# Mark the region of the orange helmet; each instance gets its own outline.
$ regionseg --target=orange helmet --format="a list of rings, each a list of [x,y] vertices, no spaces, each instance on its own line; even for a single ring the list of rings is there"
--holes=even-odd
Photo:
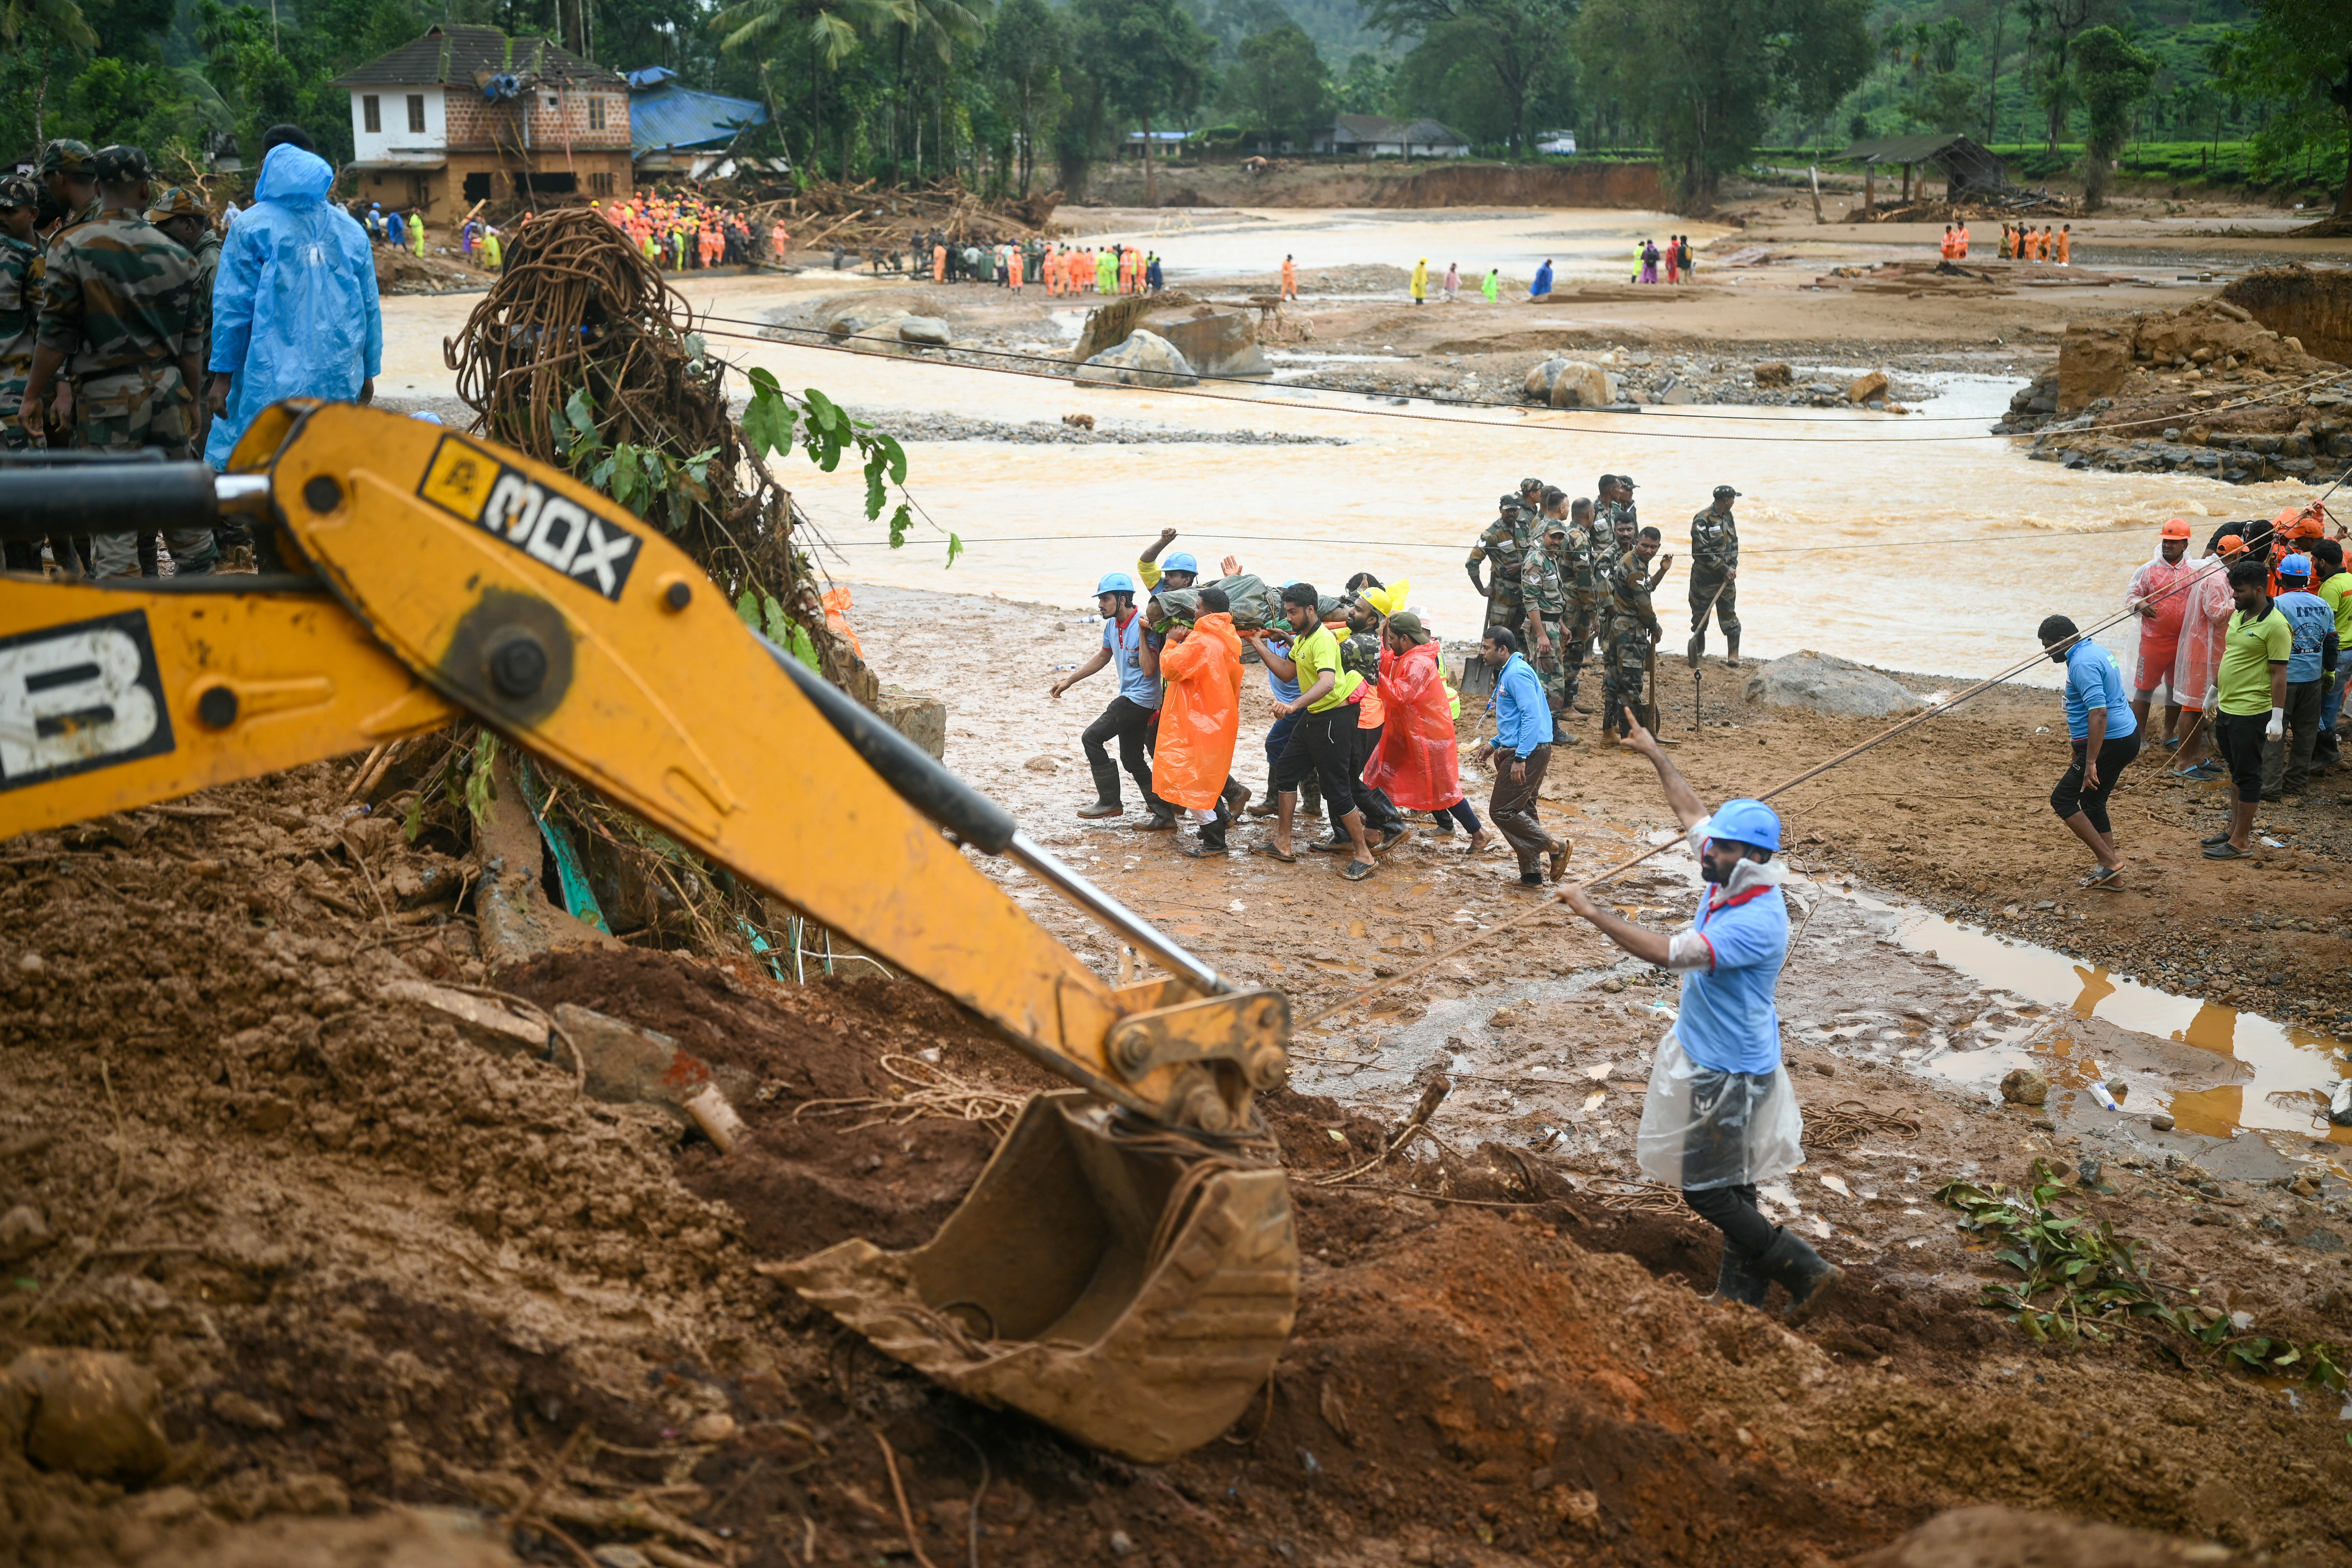
[[[2225,557],[2244,552],[2246,547],[2242,538],[2236,534],[2229,534],[2221,537],[2218,542],[2219,552]]]
[[[2288,537],[2298,539],[2322,538],[2324,531],[2320,519],[2313,511],[2305,510],[2296,513],[2294,521],[2287,529]]]
[[[2160,537],[2165,540],[2189,540],[2192,536],[2192,530],[2184,519],[2173,518],[2163,525]]]

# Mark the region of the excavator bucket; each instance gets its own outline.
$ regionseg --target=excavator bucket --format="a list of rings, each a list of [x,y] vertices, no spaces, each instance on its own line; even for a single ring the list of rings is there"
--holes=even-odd
[[[970,1399],[1025,1413],[1087,1444],[1143,1464],[1169,1461],[1225,1431],[1262,1391],[1293,1329],[1300,1269],[1285,1173],[1276,1163],[1245,1164],[1184,1134],[1149,1126],[1079,1091],[1034,1096],[965,1200],[931,1243],[907,1252],[886,1252],[861,1239],[842,1243],[796,1262],[761,1268],[868,1339],[879,1350]]]

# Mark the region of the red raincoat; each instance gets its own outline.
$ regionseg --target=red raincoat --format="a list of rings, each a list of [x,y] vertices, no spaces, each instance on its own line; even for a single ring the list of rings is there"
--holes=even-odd
[[[1200,616],[1191,634],[1181,642],[1171,639],[1160,653],[1160,669],[1164,687],[1152,776],[1154,794],[1175,805],[1204,810],[1214,808],[1228,777],[1240,725],[1241,643],[1228,613]]]
[[[1383,648],[1377,688],[1387,710],[1380,743],[1364,768],[1363,782],[1369,787],[1386,791],[1398,808],[1412,811],[1441,811],[1465,799],[1459,782],[1459,762],[1455,729],[1436,643],[1433,640],[1399,656]]]

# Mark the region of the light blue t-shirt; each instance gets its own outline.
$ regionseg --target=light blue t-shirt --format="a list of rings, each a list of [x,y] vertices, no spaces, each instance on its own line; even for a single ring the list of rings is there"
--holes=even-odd
[[[1780,1027],[1775,999],[1778,977],[1787,960],[1790,934],[1786,901],[1778,885],[1759,884],[1734,893],[1709,884],[1694,920],[1693,931],[1706,942],[1712,961],[1706,968],[1685,971],[1675,1035],[1691,1060],[1717,1070],[1754,1074],[1771,1073],[1780,1063]],[[1693,826],[1689,835],[1694,856],[1710,833],[1711,817]]]
[[[2094,709],[2106,710],[2105,739],[2111,741],[2134,735],[2138,724],[2129,707],[2125,681],[2116,660],[2105,647],[2086,640],[2078,642],[2064,656],[2068,670],[2064,693],[2065,712],[2071,738],[2079,741],[2087,741],[2089,715]]]
[[[2279,595],[2273,604],[2287,618],[2294,637],[2287,669],[2287,679],[2290,684],[2319,680],[2323,673],[2324,642],[2336,629],[2333,610],[2322,597],[2306,592],[2291,592]]]
[[[1119,684],[1119,694],[1141,708],[1155,709],[1160,702],[1160,679],[1144,672],[1140,657],[1144,647],[1147,629],[1140,611],[1131,615],[1123,631],[1114,618],[1103,624],[1103,647],[1110,651]]]

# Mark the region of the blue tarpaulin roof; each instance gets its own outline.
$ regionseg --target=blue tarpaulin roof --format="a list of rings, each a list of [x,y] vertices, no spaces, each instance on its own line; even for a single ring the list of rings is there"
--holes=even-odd
[[[767,123],[767,110],[758,101],[677,87],[664,68],[653,68],[631,74],[630,116],[633,153],[637,155],[667,150],[727,145],[741,125]]]

